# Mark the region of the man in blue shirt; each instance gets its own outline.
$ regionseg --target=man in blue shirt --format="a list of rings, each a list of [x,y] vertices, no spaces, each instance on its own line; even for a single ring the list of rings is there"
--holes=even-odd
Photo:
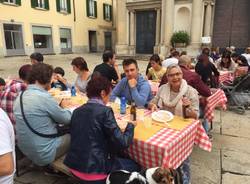
[[[112,101],[114,101],[116,97],[120,97],[124,96],[128,102],[129,104],[133,101],[135,102],[136,106],[140,107],[145,106],[147,105],[149,101],[153,98],[151,91],[151,88],[147,80],[144,79],[142,75],[139,74],[138,66],[136,60],[132,59],[125,59],[122,64],[123,64],[123,68],[126,76],[119,82],[113,90],[110,99]]]

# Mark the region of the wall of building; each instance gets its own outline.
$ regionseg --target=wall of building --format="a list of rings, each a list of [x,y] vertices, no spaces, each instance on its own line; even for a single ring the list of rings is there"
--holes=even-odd
[[[53,49],[55,54],[59,54],[61,52],[60,43],[60,35],[59,28],[71,28],[72,46],[72,51],[77,53],[78,52],[88,52],[89,48],[88,31],[93,30],[97,31],[97,37],[98,51],[102,51],[104,47],[104,31],[110,30],[111,31],[113,30],[112,25],[112,21],[105,21],[103,17],[103,3],[106,3],[112,5],[112,0],[97,0],[97,18],[91,18],[87,17],[86,8],[86,1],[80,0],[75,0],[75,12],[76,14],[74,22],[74,11],[73,0],[71,0],[71,14],[65,14],[57,12],[56,7],[56,0],[49,0],[49,10],[39,10],[31,7],[31,0],[23,0],[21,6],[15,6],[7,5],[0,3],[0,56],[5,56],[6,54],[3,26],[3,23],[14,24],[21,24],[23,29],[23,38],[24,44],[25,54],[30,55],[34,50],[33,38],[32,29],[32,25],[44,26],[51,27],[52,29]]]

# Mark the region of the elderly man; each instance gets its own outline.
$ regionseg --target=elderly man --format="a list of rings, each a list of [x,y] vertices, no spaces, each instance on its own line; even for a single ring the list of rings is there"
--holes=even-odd
[[[143,76],[139,74],[139,71],[138,66],[136,60],[132,59],[125,59],[122,64],[123,64],[123,68],[126,76],[119,82],[113,90],[110,99],[112,101],[114,101],[116,97],[125,97],[128,102],[128,103],[135,102],[136,106],[146,106],[151,99],[152,99],[151,88],[147,80],[145,80]]]

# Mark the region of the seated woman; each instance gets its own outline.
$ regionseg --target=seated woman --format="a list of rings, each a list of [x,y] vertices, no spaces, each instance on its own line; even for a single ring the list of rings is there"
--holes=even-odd
[[[202,81],[206,84],[211,87],[217,87],[218,85],[219,76],[220,74],[216,68],[214,64],[209,61],[209,57],[207,55],[203,54],[200,56],[199,56],[197,64],[195,66],[195,72],[199,74],[201,77]]]
[[[91,74],[88,68],[86,61],[81,57],[77,57],[72,60],[71,64],[73,68],[73,72],[74,71],[78,74],[77,78],[75,82],[76,89],[81,92],[84,93],[86,92],[86,88],[87,84],[91,77]]]
[[[130,171],[135,171],[140,169],[138,165],[134,161],[116,156],[123,150],[129,147],[133,140],[135,122],[129,122],[124,132],[122,132],[118,126],[111,108],[106,106],[108,102],[111,91],[111,82],[107,79],[99,75],[95,75],[89,82],[86,89],[89,100],[86,104],[80,107],[73,112],[71,123],[71,142],[70,149],[64,161],[65,165],[69,167],[72,173],[83,181],[83,183],[100,184],[105,183],[105,179],[110,172],[122,169]]]
[[[159,56],[157,54],[153,54],[155,55],[151,56],[150,60],[151,68],[149,68],[147,76],[148,80],[149,79],[160,81],[165,73],[166,72],[166,68],[162,67],[161,61]]]
[[[222,55],[221,60],[220,58],[217,62],[217,69],[223,71],[230,71],[234,72],[236,68],[235,62],[233,61],[231,57],[231,53],[229,52],[224,52]]]
[[[56,101],[48,92],[51,86],[51,82],[52,78],[53,70],[52,66],[42,63],[38,63],[33,65],[28,78],[29,86],[28,84],[27,90],[21,93],[16,100],[14,106],[14,113],[16,120],[16,128],[17,142],[20,149],[31,161],[37,165],[41,166],[45,166],[53,162],[57,158],[65,154],[69,147],[70,137],[68,133],[62,136],[58,135],[58,129],[56,128],[58,123],[68,125],[66,124],[70,124],[71,112],[68,110],[61,108]],[[62,107],[66,106],[69,102],[65,100],[60,103]],[[53,137],[50,135],[55,135]],[[23,110],[21,107],[22,104]]]
[[[148,107],[152,110],[154,110],[158,108],[170,111],[171,112],[175,115],[184,117],[184,114],[186,118],[191,118],[198,119],[199,103],[198,92],[193,88],[187,84],[187,83],[182,77],[182,71],[178,65],[170,65],[167,69],[167,73],[168,83],[161,86],[157,94],[153,100],[149,103]],[[182,170],[184,183],[190,183],[190,167],[189,158],[187,158],[182,164],[180,167]],[[183,108],[184,105],[187,108]],[[185,112],[182,111],[185,110]]]

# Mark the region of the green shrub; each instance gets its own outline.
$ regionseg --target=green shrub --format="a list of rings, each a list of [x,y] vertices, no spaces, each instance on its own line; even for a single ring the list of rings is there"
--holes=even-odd
[[[190,41],[190,37],[188,33],[185,31],[177,31],[179,32],[175,32],[172,36],[171,41],[172,46],[174,47],[176,43],[184,43],[186,47],[188,45]]]

